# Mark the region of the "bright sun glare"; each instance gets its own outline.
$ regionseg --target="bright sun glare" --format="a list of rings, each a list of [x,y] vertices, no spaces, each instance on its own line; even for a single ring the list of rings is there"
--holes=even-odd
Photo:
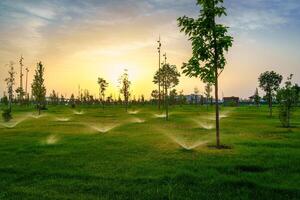
[[[118,86],[119,84],[119,79],[121,75],[122,75],[126,68],[129,76],[129,79],[133,82],[137,81],[139,78],[139,76],[140,70],[132,64],[116,64],[111,67],[106,68],[106,72],[108,79],[110,82],[112,86]]]

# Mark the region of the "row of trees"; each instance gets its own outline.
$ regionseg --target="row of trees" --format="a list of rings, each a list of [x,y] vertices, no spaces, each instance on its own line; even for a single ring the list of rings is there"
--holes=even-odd
[[[35,73],[33,81],[31,85],[32,94],[32,98],[33,100],[36,104],[38,111],[39,115],[41,111],[41,109],[45,108],[46,97],[46,89],[44,83],[44,68],[42,62],[38,62],[35,71]],[[4,101],[8,101],[9,106],[8,109],[4,110],[3,115],[4,118],[8,120],[11,119],[12,105],[12,104],[14,97],[14,93],[15,79],[16,73],[15,69],[14,64],[15,63],[11,62],[9,64],[8,76],[5,80],[7,88],[8,97],[3,97]],[[24,92],[22,84],[22,79],[23,73],[22,75],[23,61],[23,57],[21,57],[20,62],[21,69],[20,72],[20,85],[21,86],[16,89],[17,98],[21,104],[24,100],[24,95],[26,94],[26,98],[30,98],[27,96],[29,96],[27,92],[27,79],[28,75],[26,75],[26,92]],[[27,73],[28,72],[28,68],[26,68]]]
[[[225,68],[226,62],[225,54],[233,44],[233,38],[228,33],[228,27],[217,22],[219,18],[226,15],[226,10],[223,4],[223,0],[197,0],[197,4],[201,7],[199,16],[196,19],[185,16],[178,18],[178,25],[191,42],[192,46],[192,56],[187,62],[182,65],[183,74],[189,77],[195,77],[200,79],[206,84],[205,91],[206,100],[212,102],[212,87],[214,87],[216,136],[216,144],[217,148],[221,148],[220,133],[219,101],[219,78]],[[280,112],[280,118],[284,126],[290,126],[290,122],[291,112],[299,100],[299,85],[292,85],[292,74],[287,80],[284,87],[280,88],[280,84],[282,81],[282,76],[272,71],[263,73],[259,78],[259,85],[266,93],[266,98],[269,104],[270,112],[270,116],[272,116],[272,102],[275,95],[279,104]],[[168,63],[166,54],[164,54],[164,63],[161,63],[161,43],[159,39],[158,43],[159,63],[159,67],[153,78],[153,82],[158,85],[158,91],[154,90],[150,96],[157,97],[159,110],[161,107],[161,101],[163,100],[167,121],[169,118],[169,105],[172,100],[176,99],[176,90],[173,89],[179,84],[180,75],[176,66]],[[41,109],[45,107],[46,99],[46,89],[44,85],[44,67],[40,61],[36,66],[34,80],[31,85],[33,98],[36,103],[39,114]],[[131,95],[130,89],[131,83],[126,69],[119,79],[120,87],[120,93],[123,97],[126,111],[127,111]],[[10,114],[13,96],[15,80],[14,64],[10,62],[8,77],[6,80],[9,103],[9,107],[8,111]],[[103,107],[110,97],[105,98],[105,93],[109,84],[104,78],[99,77],[97,81],[99,88],[99,100]],[[16,91],[21,100],[24,95],[22,83],[23,71],[23,57],[20,60],[20,86]],[[52,96],[53,102],[57,102],[59,98],[56,92],[52,92]],[[87,91],[83,97],[90,101],[94,99]],[[180,91],[179,100],[180,103],[184,102],[183,91]],[[256,90],[254,99],[257,103],[259,100],[258,90]],[[71,95],[70,102],[75,105],[76,100],[73,94]],[[199,90],[195,89],[196,99]]]
[[[228,27],[217,23],[217,19],[225,15],[226,15],[226,8],[222,5],[224,0],[197,0],[197,4],[201,7],[199,16],[196,19],[185,16],[178,18],[178,25],[192,43],[192,56],[190,60],[182,65],[183,72],[186,76],[199,78],[205,82],[210,84],[208,87],[213,85],[215,90],[216,132],[216,146],[220,149],[220,134],[219,113],[218,90],[219,86],[218,79],[223,71],[226,64],[226,59],[224,53],[227,52],[232,45],[234,39],[228,33]],[[266,97],[270,110],[270,116],[272,116],[272,106],[273,98],[276,94],[277,100],[279,104],[279,117],[284,127],[290,127],[291,112],[299,104],[299,85],[292,85],[292,74],[287,80],[284,87],[280,88],[280,84],[282,80],[282,76],[272,71],[268,71],[260,75],[259,80],[259,85],[266,93]],[[259,102],[258,90],[256,90],[254,97],[255,102]],[[208,94],[212,91],[207,87]]]
[[[123,73],[120,77],[119,79],[120,93],[123,97],[125,105],[125,109],[127,113],[128,110],[129,101],[131,94],[130,90],[131,82],[129,79],[128,71],[126,68]],[[105,99],[105,92],[109,84],[104,78],[99,77],[97,82],[99,86],[99,93],[100,101],[102,104],[103,109],[104,107],[105,102],[106,102],[112,100],[112,96],[109,97],[107,101]],[[119,101],[122,101],[120,97],[119,96]],[[142,99],[144,99],[144,96],[142,96]]]
[[[293,73],[288,77],[283,87],[280,88],[280,85],[283,79],[282,75],[279,74],[273,71],[266,71],[259,76],[259,87],[266,92],[265,99],[267,100],[269,107],[269,114],[272,118],[273,108],[273,103],[275,98],[278,103],[279,107],[279,118],[281,122],[284,127],[290,127],[290,121],[292,112],[297,107],[299,103],[300,93],[300,88],[298,84],[292,84]],[[260,98],[256,89],[255,99],[256,103]]]

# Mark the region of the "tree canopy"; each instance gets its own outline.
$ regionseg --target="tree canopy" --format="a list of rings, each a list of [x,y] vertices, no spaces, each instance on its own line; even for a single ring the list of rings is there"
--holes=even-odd
[[[32,85],[31,84],[32,90],[32,95],[36,102],[39,113],[40,115],[41,107],[45,105],[46,97],[46,88],[44,84],[44,68],[42,62],[38,62],[37,65],[35,72],[34,79]]]
[[[189,38],[192,43],[192,56],[188,62],[183,64],[183,73],[190,77],[199,77],[206,82],[215,83],[216,78],[218,77],[225,67],[226,61],[224,53],[226,51],[232,46],[233,38],[227,34],[228,30],[228,27],[221,24],[216,24],[216,18],[223,17],[221,16],[226,15],[226,9],[219,3],[223,3],[223,0],[197,0],[197,4],[201,7],[199,18],[195,19],[185,16],[178,18],[178,23],[181,28],[181,31],[185,33]]]
[[[277,72],[271,71],[266,71],[259,76],[259,87],[266,92],[266,98],[268,102],[270,111],[270,116],[272,116],[272,105],[273,97],[275,93],[274,92],[278,90],[282,81],[283,78],[282,75],[275,73]]]

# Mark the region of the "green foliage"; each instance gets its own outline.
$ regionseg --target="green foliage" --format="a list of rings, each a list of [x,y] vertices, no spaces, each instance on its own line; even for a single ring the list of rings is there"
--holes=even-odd
[[[279,104],[279,118],[281,122],[284,127],[290,127],[290,121],[292,113],[297,106],[299,102],[299,87],[300,86],[296,85],[293,86],[291,81],[293,76],[294,75],[290,75],[290,76],[286,82],[284,87],[278,90],[277,95],[277,100]]]
[[[126,110],[127,112],[128,106],[129,99],[131,95],[130,90],[131,81],[129,81],[128,71],[125,69],[123,74],[122,75],[119,80],[120,86],[121,86],[120,93],[123,94],[124,99],[126,107],[125,106]]]
[[[153,90],[151,93],[151,97],[153,102],[157,102],[159,98],[159,91],[157,90]]]
[[[255,93],[253,97],[254,97],[254,101],[257,107],[258,106],[259,106],[261,98],[259,95],[258,91],[257,87]]]
[[[11,120],[12,118],[11,110],[9,109],[4,109],[2,113],[2,117],[5,122],[7,122]]]
[[[14,70],[14,63],[11,61],[9,64],[9,69],[8,73],[9,75],[5,80],[5,81],[7,85],[7,90],[9,102],[9,108],[11,112],[12,103],[14,95],[13,94],[14,90],[13,92],[13,87],[15,84],[15,76],[16,72]]]
[[[50,101],[52,105],[58,105],[59,101],[59,97],[58,93],[54,92],[56,91],[54,90],[53,89],[50,95]]]
[[[108,86],[109,85],[105,79],[99,77],[98,80],[98,82],[97,82],[99,85],[99,96],[100,94],[102,104],[104,105],[105,97],[105,91]]]
[[[20,103],[22,101],[25,95],[25,91],[22,89],[24,88],[18,87],[15,92],[17,93],[17,97]]]
[[[169,93],[170,99],[169,97],[170,103],[171,105],[175,105],[176,103],[177,92],[176,89],[172,89]]]
[[[215,83],[216,79],[218,78],[219,74],[218,70],[222,71],[224,69],[226,62],[224,52],[229,50],[227,49],[232,46],[233,38],[227,34],[229,28],[221,24],[216,24],[216,19],[226,14],[225,7],[218,5],[224,1],[222,0],[198,0],[197,3],[201,8],[199,18],[195,19],[185,16],[178,18],[178,24],[182,31],[188,36],[190,41],[192,41],[192,46],[193,56],[188,62],[183,64],[183,73],[190,77],[199,77],[206,82],[211,83]]]
[[[164,94],[165,104],[166,118],[168,121],[168,106],[169,102],[168,94],[168,90],[173,88],[177,85],[179,84],[179,80],[180,74],[178,71],[176,66],[175,65],[171,65],[167,63],[166,63],[158,70],[154,76],[153,82],[156,84],[160,83],[163,88]]]
[[[159,80],[165,91],[166,90],[173,88],[177,85],[179,84],[179,80],[180,74],[177,69],[175,65],[165,64],[156,72],[153,81],[155,84],[158,84]]]
[[[8,98],[5,94],[1,99],[1,103],[5,105],[8,105],[9,101],[8,102]]]
[[[32,90],[32,94],[33,98],[36,102],[39,113],[40,114],[41,109],[45,109],[46,101],[46,89],[44,83],[44,68],[42,63],[40,62],[37,63],[37,68],[36,68],[33,82],[31,86]]]
[[[74,108],[76,107],[75,101],[75,98],[74,94],[71,94],[70,101],[69,99],[69,103],[73,109]]]
[[[212,88],[212,84],[211,83],[207,83],[205,86],[205,89],[204,94],[206,98],[206,102],[208,105],[209,99],[211,99]]]
[[[20,67],[20,87],[17,88],[16,91],[17,96],[19,103],[23,103],[24,95],[25,97],[25,92],[22,86],[23,82],[22,84],[23,73],[22,70],[24,66],[23,62],[24,58],[23,59],[22,55],[19,61]]]
[[[237,106],[237,102],[233,100],[231,100],[227,101],[224,105],[230,107],[236,107]]]
[[[205,82],[210,83],[215,85],[216,113],[216,133],[217,147],[220,147],[219,108],[218,99],[218,79],[225,67],[226,61],[224,53],[227,52],[232,45],[234,39],[228,33],[228,27],[221,24],[216,23],[217,19],[225,15],[226,15],[226,8],[222,6],[223,0],[197,0],[197,4],[201,7],[199,16],[195,19],[185,16],[178,18],[178,24],[182,32],[184,32],[192,43],[192,57],[187,63],[183,63],[182,69],[185,76],[201,78]]]
[[[273,97],[275,93],[279,88],[283,77],[279,74],[273,71],[266,71],[259,76],[259,87],[266,92],[266,99],[269,105],[269,108],[270,116],[272,116],[272,105]]]

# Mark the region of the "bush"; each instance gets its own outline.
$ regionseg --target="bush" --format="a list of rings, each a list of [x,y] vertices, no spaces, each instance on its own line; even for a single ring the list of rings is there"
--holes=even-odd
[[[7,96],[5,96],[1,98],[1,103],[5,104],[3,105],[8,105],[9,102]]]
[[[3,109],[2,116],[4,121],[7,122],[11,120],[12,119],[11,110],[9,109],[5,109],[4,111]]]
[[[277,100],[279,104],[279,118],[284,128],[285,127],[290,127],[290,121],[292,113],[296,108],[298,104],[299,98],[299,93],[298,86],[296,85],[293,86],[291,82],[292,78],[292,75],[290,75],[290,76],[286,82],[284,87],[278,90],[277,95]]]

